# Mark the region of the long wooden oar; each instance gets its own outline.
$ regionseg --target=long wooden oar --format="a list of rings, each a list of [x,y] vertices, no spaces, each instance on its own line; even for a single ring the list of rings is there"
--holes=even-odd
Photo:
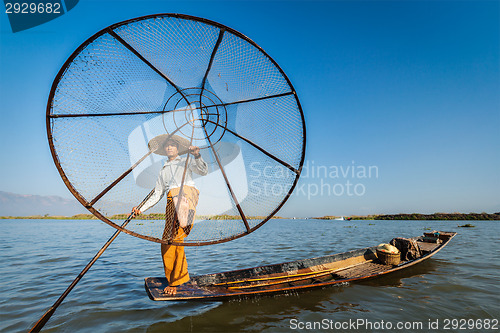
[[[214,284],[214,286],[221,286],[226,287],[229,289],[244,289],[256,287],[267,286],[291,282],[297,281],[304,280],[330,274],[334,274],[354,267],[360,265],[364,264],[368,262],[372,262],[374,260],[369,260],[340,268],[338,267],[322,270],[295,274],[266,277],[247,279],[235,281],[232,281]],[[240,286],[230,286],[234,284],[239,284],[255,282],[259,282],[262,281],[272,281],[268,283],[255,284],[251,284]]]
[[[121,230],[117,230],[111,237],[97,253],[94,257],[74,280],[71,284],[57,300],[36,323],[31,329],[30,332],[39,332],[49,320],[57,308],[63,301],[81,279],[91,267],[98,259],[114,240],[119,234],[120,234]],[[137,207],[139,209],[143,206],[145,202],[149,199],[154,192],[154,188],[146,197]],[[121,226],[122,228],[126,226],[132,219],[135,215],[131,213]]]
[[[267,286],[277,285],[285,283],[300,281],[323,276],[331,274],[333,275],[339,272],[341,272],[354,267],[368,263],[374,260],[367,260],[367,261],[355,264],[341,268],[336,268],[318,271],[277,277],[274,279],[281,279],[275,282],[255,284],[251,284],[242,286],[228,286],[227,288],[232,290],[247,289],[258,287]],[[255,279],[252,281],[258,281],[273,280],[273,276],[269,278],[261,279]],[[235,281],[235,283],[240,283],[244,281]],[[245,280],[245,282],[251,281],[253,280]]]

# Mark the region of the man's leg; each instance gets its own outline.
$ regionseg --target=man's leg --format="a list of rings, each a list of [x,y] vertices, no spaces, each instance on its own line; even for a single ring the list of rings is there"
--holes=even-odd
[[[190,277],[189,278],[188,267],[185,252],[183,246],[178,246],[163,244],[161,244],[161,249],[165,275],[169,283],[169,286],[165,288],[165,294],[172,295],[176,293],[176,288],[180,285],[189,281]],[[179,228],[179,233],[183,233],[183,229]],[[177,236],[176,241],[182,241],[183,238],[179,239]]]
[[[168,295],[174,295],[177,291],[177,286],[178,286],[189,281],[188,267],[185,253],[184,246],[175,246],[161,243],[161,248],[163,263],[164,265],[165,275],[170,285],[163,290]],[[184,195],[188,200],[189,204],[187,208],[193,213],[189,215],[190,219],[187,226],[183,228],[180,227],[175,211],[174,196],[179,194],[179,189],[173,189],[168,193],[167,200],[166,214],[171,218],[166,220],[170,220],[171,226],[178,229],[174,237],[172,237],[174,242],[178,243],[182,243],[184,239],[190,232],[195,215],[195,210],[198,200],[199,192],[196,188],[188,186],[184,186]],[[167,230],[167,222],[165,231]]]

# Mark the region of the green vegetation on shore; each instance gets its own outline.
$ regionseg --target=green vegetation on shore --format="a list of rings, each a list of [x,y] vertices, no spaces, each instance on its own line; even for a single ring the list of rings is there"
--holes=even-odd
[[[423,214],[414,213],[412,214],[374,215],[361,216],[353,215],[349,217],[349,219],[356,220],[459,220],[463,221],[468,220],[500,220],[500,212],[489,214],[484,212],[482,213],[470,213],[466,214],[462,213],[445,213]],[[31,216],[0,216],[0,219],[67,219],[80,220],[97,219],[93,214],[80,214],[72,216],[51,216],[47,214],[43,216],[39,215]],[[196,219],[205,220],[238,220],[242,218],[238,215],[216,215],[210,216],[198,215]],[[136,219],[145,220],[159,220],[164,219],[164,214],[143,214]],[[110,220],[125,220],[128,216],[128,214],[115,214],[117,215],[107,216]],[[337,216],[325,216],[321,217],[314,217],[312,219],[333,220],[339,217]],[[266,216],[247,216],[247,220],[263,220]],[[274,216],[271,219],[286,219],[286,217]]]
[[[197,215],[195,219],[202,220],[240,220],[242,216],[236,215]],[[142,214],[135,219],[146,220],[161,220],[165,218],[165,214],[154,213],[150,214]],[[118,215],[106,216],[110,219],[125,220],[128,216],[128,214],[116,214]],[[259,219],[261,220],[266,217],[260,216],[246,216],[247,220]],[[277,216],[273,216],[272,219],[281,219],[282,217]]]
[[[414,213],[412,214],[404,214],[382,215],[376,215],[358,216],[354,215],[349,217],[353,220],[500,220],[500,212],[490,214],[484,212],[480,213],[470,213],[466,214],[462,213],[445,213],[423,214]],[[319,219],[332,220],[339,217],[333,216],[316,217],[315,219]]]

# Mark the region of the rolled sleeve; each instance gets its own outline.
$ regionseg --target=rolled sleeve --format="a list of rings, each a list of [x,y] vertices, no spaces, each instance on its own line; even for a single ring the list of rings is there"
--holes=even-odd
[[[208,174],[208,166],[201,156],[198,158],[194,158],[194,162],[191,163],[190,168],[192,171],[200,175],[204,176]]]

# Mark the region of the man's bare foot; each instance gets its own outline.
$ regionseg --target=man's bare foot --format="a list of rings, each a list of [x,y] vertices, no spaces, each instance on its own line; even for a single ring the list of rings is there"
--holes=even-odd
[[[171,296],[175,295],[177,291],[177,287],[173,286],[168,286],[164,288],[164,292],[166,295],[170,295]]]

